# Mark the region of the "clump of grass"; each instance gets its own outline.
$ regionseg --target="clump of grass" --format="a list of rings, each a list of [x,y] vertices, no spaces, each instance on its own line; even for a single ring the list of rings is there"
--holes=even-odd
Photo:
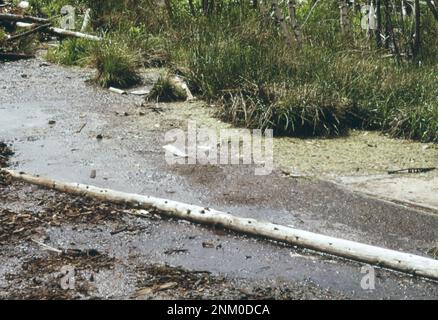
[[[187,99],[187,95],[184,89],[179,85],[175,81],[169,74],[164,74],[166,75],[161,75],[148,95],[147,100],[151,101],[168,102],[179,101],[183,101]]]
[[[54,48],[50,48],[47,53],[46,58],[49,61],[58,64],[70,65],[85,66],[89,62],[88,58],[91,52],[92,46],[92,42],[88,40],[84,39],[76,38],[71,38],[63,41],[58,47]]]
[[[0,41],[4,40],[6,37],[6,33],[4,29],[2,28],[0,28]]]
[[[97,84],[103,87],[107,87],[112,86],[122,88],[126,88],[132,86],[141,82],[141,77],[137,70],[140,64],[141,58],[138,52],[131,49],[127,44],[122,41],[114,40],[105,40],[95,45],[91,53],[91,63],[97,70],[97,74],[94,80]]]

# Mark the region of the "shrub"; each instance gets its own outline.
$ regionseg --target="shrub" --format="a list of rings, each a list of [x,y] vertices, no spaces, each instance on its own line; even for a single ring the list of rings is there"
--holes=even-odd
[[[178,85],[175,82],[168,74],[164,74],[166,75],[161,75],[149,94],[148,93],[147,100],[153,101],[166,102],[178,101],[187,99],[187,95],[185,91]]]
[[[141,78],[137,71],[139,65],[141,60],[139,53],[130,49],[125,42],[114,40],[105,40],[95,45],[91,53],[91,63],[97,70],[97,74],[94,80],[96,83],[103,87],[115,86],[121,88],[126,88],[141,82]]]
[[[47,53],[46,58],[51,62],[59,64],[70,65],[76,65],[83,66],[88,63],[88,58],[90,54],[92,47],[92,42],[88,40],[76,38],[66,39],[67,40],[62,41],[59,47],[54,48],[50,48]]]

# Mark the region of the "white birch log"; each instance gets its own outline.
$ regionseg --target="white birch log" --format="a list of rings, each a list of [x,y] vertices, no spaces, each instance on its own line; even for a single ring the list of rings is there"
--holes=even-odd
[[[318,251],[404,272],[438,280],[438,260],[411,254],[332,237],[258,220],[234,216],[230,214],[212,209],[154,197],[127,193],[75,183],[67,183],[21,173],[11,170],[2,169],[1,171],[8,174],[13,178],[33,184],[72,194],[90,197],[114,203],[130,205],[148,210],[153,209],[158,210],[161,214],[180,219],[184,219],[203,224],[221,226],[227,229],[311,249]]]
[[[15,21],[13,22],[19,21],[37,23],[49,23],[50,21],[49,19],[36,17],[23,15],[19,15],[7,13],[0,13],[0,21]]]
[[[54,27],[51,27],[47,29],[50,32],[59,35],[73,37],[82,38],[94,41],[100,41],[103,39],[100,37],[83,33],[79,32],[72,31]]]

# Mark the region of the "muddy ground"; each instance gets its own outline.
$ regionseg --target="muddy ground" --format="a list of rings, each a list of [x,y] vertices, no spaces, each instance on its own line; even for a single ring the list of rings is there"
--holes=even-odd
[[[143,104],[144,98],[131,95],[118,95],[92,86],[86,82],[92,76],[93,70],[65,68],[48,64],[40,59],[0,64],[0,139],[12,145],[15,153],[9,162],[11,168],[62,180],[78,182],[130,192],[152,195],[215,208],[239,215],[293,226],[302,229],[431,257],[437,241],[438,217],[433,211],[422,211],[373,199],[328,182],[288,174],[279,168],[267,176],[254,176],[254,166],[194,165],[170,166],[164,160],[164,133],[171,128],[184,128],[189,120],[196,120],[209,127],[227,127],[211,115],[212,108],[199,101],[192,103]],[[175,298],[246,298],[266,297],[281,298],[396,298],[437,299],[438,285],[434,282],[377,268],[376,290],[363,290],[360,285],[362,264],[320,254],[310,251],[206,228],[182,221],[164,220],[152,214],[146,217],[138,217],[121,208],[96,203],[23,184],[15,183],[1,186],[2,231],[6,236],[1,246],[0,289],[2,297],[79,298]],[[60,281],[66,278],[58,273],[68,264],[76,268],[77,278],[75,290],[62,290]],[[150,87],[158,72],[152,70],[147,72],[146,87]]]
[[[137,210],[64,194],[4,179],[0,188],[0,217],[1,221],[0,252],[0,297],[4,299],[255,299],[339,299],[376,297],[383,298],[411,298],[432,299],[438,296],[438,286],[432,282],[383,270],[377,270],[377,283],[375,292],[360,290],[360,264],[332,257],[320,255],[306,250],[282,245],[171,219],[163,218],[153,212],[140,217]],[[337,283],[332,287],[314,278],[318,273]],[[265,272],[275,272],[277,276],[266,276]],[[73,279],[72,288],[68,287],[68,279]],[[344,283],[346,275],[353,278]]]
[[[247,280],[230,278],[207,271],[188,270],[177,266],[172,266],[153,258],[154,254],[147,256],[135,250],[135,244],[142,239],[152,238],[152,234],[160,234],[164,242],[168,236],[161,234],[161,227],[176,232],[185,223],[161,218],[153,213],[146,217],[139,218],[134,215],[136,211],[122,206],[117,206],[37,188],[17,182],[11,183],[3,180],[0,195],[0,217],[1,221],[0,240],[1,249],[0,254],[2,264],[0,268],[0,297],[10,299],[82,299],[105,298],[154,299],[317,299],[343,298],[342,294],[322,289],[312,282],[297,283],[292,285],[280,281],[273,283],[262,281],[255,283]],[[225,232],[217,231],[222,237],[208,237],[203,240],[198,231],[191,235],[181,234],[199,246],[198,251],[203,251],[208,254],[223,250]],[[156,250],[164,250],[161,254],[168,256],[189,255],[189,250],[176,244],[166,249],[157,246]],[[66,288],[64,278],[74,274],[73,288]],[[230,236],[245,242],[243,237]],[[83,233],[88,233],[91,237],[83,237]],[[209,230],[200,230],[205,235]],[[252,259],[247,255],[245,259]]]

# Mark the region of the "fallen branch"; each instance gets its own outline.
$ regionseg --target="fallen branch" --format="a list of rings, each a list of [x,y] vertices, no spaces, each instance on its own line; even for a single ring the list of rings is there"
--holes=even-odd
[[[31,241],[39,245],[45,249],[45,250],[53,252],[60,254],[64,252],[63,251],[47,245],[41,242],[34,239],[31,239]]]
[[[23,37],[28,36],[40,31],[49,27],[50,27],[51,23],[47,23],[49,24],[40,25],[32,29],[19,34],[17,34],[5,39],[6,42],[10,42],[20,38]]]
[[[100,41],[103,39],[100,37],[83,33],[79,32],[72,31],[54,27],[49,27],[48,30],[50,32],[59,35],[72,37],[81,38],[93,41]]]
[[[24,22],[41,23],[49,23],[50,21],[49,19],[37,17],[23,15],[19,15],[7,13],[0,13],[0,21],[10,21],[15,22],[20,21]]]
[[[74,183],[67,183],[21,173],[11,170],[4,169],[0,170],[13,178],[19,180],[71,194],[90,197],[109,202],[134,206],[146,209],[156,209],[163,215],[209,225],[219,226],[231,230],[303,247],[367,263],[433,279],[438,279],[438,260],[364,244],[352,241],[336,238],[262,221],[234,216],[230,214],[212,209],[154,197],[120,192],[108,189],[103,189],[92,186]]]
[[[432,171],[436,169],[435,167],[431,167],[429,168],[408,168],[396,170],[392,170],[388,171],[388,174],[405,173],[424,173]]]

